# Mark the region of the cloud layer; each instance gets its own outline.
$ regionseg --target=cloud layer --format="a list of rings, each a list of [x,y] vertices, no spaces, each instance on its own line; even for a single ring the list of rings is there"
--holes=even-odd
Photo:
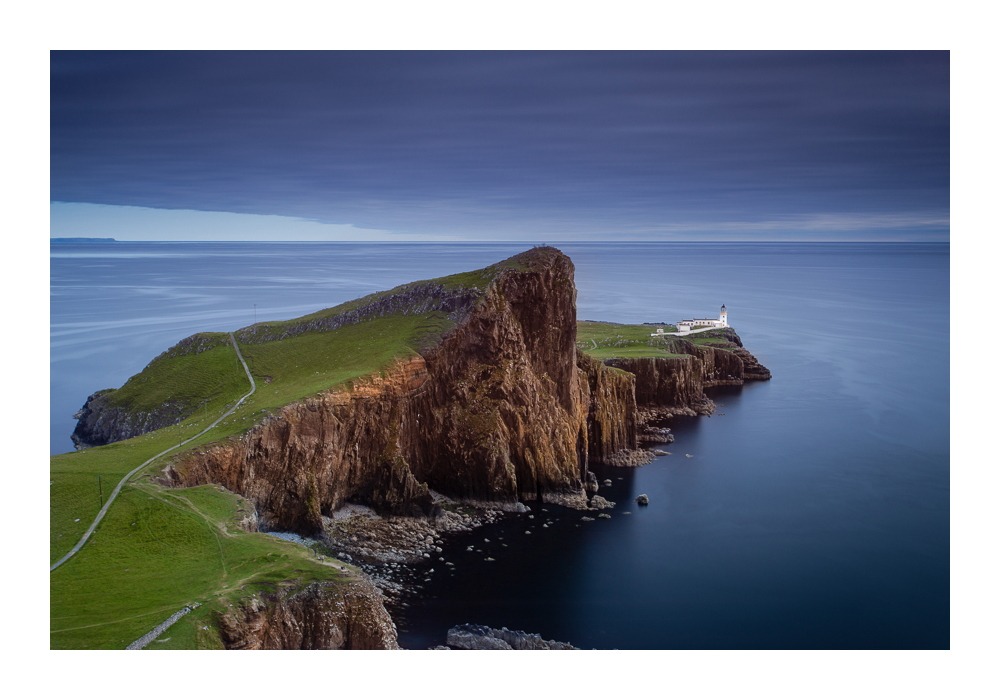
[[[550,53],[356,52],[53,52],[51,62],[51,198],[55,201],[284,216],[409,235],[479,239],[656,237],[664,239],[757,238],[948,239],[949,208],[949,58],[947,52],[554,52]]]

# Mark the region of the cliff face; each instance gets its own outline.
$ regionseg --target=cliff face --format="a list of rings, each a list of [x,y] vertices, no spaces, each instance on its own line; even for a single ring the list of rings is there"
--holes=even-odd
[[[585,473],[589,450],[596,458],[636,444],[634,378],[577,355],[575,293],[572,261],[554,249],[534,249],[518,269],[504,269],[458,327],[424,355],[401,361],[385,376],[375,376],[283,408],[279,414],[242,437],[178,459],[166,473],[177,486],[217,482],[254,500],[263,520],[272,526],[310,532],[321,528],[321,518],[348,500],[370,504],[381,512],[416,515],[434,512],[427,486],[450,496],[511,503],[520,500],[563,501],[583,496],[581,478]]]
[[[341,590],[328,583],[313,584],[298,593],[285,597],[278,593],[251,600],[216,618],[226,649],[398,649],[396,629],[384,607],[382,594],[368,582],[360,580],[348,585],[347,590]]]
[[[705,382],[704,363],[699,357],[688,356],[680,358],[617,358],[605,360],[607,364],[635,375],[635,393],[637,405],[641,407],[660,407],[670,409],[675,413],[711,413],[714,409],[714,404],[704,394]]]
[[[637,406],[663,408],[675,413],[695,413],[708,414],[714,411],[714,403],[704,395],[704,388],[728,385],[741,385],[748,380],[766,380],[771,378],[770,370],[764,367],[744,348],[738,335],[731,329],[725,329],[715,347],[695,344],[682,338],[672,341],[671,352],[686,354],[681,358],[618,358],[606,360],[606,364],[626,371],[636,376],[635,393]]]
[[[605,462],[607,458],[621,450],[637,450],[637,379],[635,375],[613,369],[584,353],[577,353],[577,365],[581,375],[581,383],[587,390],[586,404],[587,408],[587,455],[596,462]]]

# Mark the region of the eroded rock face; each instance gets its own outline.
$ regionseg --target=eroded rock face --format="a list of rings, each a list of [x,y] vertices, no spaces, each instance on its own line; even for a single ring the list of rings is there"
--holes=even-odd
[[[582,352],[577,354],[577,365],[580,373],[586,377],[587,396],[587,456],[595,462],[606,462],[611,455],[623,450],[633,450],[637,448],[636,376],[616,370]]]
[[[535,249],[525,269],[504,269],[458,327],[436,347],[397,365],[384,376],[374,376],[283,408],[277,415],[240,438],[179,458],[165,472],[174,485],[221,484],[255,501],[263,525],[306,532],[320,531],[323,517],[348,500],[368,504],[381,512],[402,515],[428,515],[436,512],[427,486],[451,497],[512,504],[520,500],[586,504],[583,486],[589,452],[599,458],[636,446],[634,377],[575,353],[576,313],[572,261],[554,249]]]
[[[259,598],[251,598],[229,612],[217,616],[217,623],[226,649],[398,649],[396,628],[384,607],[381,592],[367,581],[359,579],[349,583],[315,583],[292,595],[272,594]]]
[[[641,407],[653,406],[670,408],[674,414],[708,414],[714,411],[714,403],[705,396],[705,365],[698,356],[687,356],[678,358],[615,358],[606,360],[607,364],[635,375],[636,404]]]

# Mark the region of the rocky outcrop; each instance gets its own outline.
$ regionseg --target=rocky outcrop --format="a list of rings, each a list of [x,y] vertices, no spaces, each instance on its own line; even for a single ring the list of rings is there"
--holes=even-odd
[[[291,594],[275,593],[242,601],[237,608],[215,616],[224,646],[228,649],[398,649],[396,629],[383,604],[383,597],[377,588],[361,578],[348,583],[319,582]]]
[[[607,365],[630,373],[635,376],[635,400],[640,410],[659,409],[659,414],[708,415],[715,411],[715,405],[704,393],[704,389],[716,386],[739,386],[748,380],[766,380],[771,378],[770,370],[764,367],[744,348],[738,335],[730,328],[712,331],[711,345],[696,344],[682,338],[671,338],[669,351],[685,357],[655,358],[615,358],[604,361]]]
[[[599,495],[595,495],[591,500],[590,505],[590,510],[612,509],[617,503],[608,500]]]
[[[446,642],[449,648],[471,650],[577,650],[571,644],[549,640],[543,640],[539,634],[529,634],[522,631],[511,631],[505,627],[497,629],[481,625],[462,624],[448,630]]]
[[[216,482],[255,501],[263,526],[317,533],[323,518],[349,499],[388,514],[415,515],[436,513],[428,487],[451,497],[510,504],[527,499],[587,507],[583,487],[589,456],[598,459],[636,446],[635,378],[576,353],[576,311],[572,261],[554,248],[538,248],[517,257],[497,274],[461,322],[440,343],[386,371],[287,406],[243,436],[178,458],[165,470],[169,482],[178,486]]]
[[[110,399],[115,389],[106,389],[90,395],[84,405],[74,416],[78,421],[71,438],[77,449],[102,445],[140,435],[172,425],[183,417],[181,409],[175,406],[164,405],[155,411],[135,411],[123,406],[112,405]]]
[[[744,380],[768,380],[772,378],[771,371],[759,363],[758,360],[743,347],[741,347],[731,350],[743,361],[744,375]]]
[[[625,467],[636,467],[651,463],[654,457],[651,451],[642,449],[638,450],[622,450],[608,457],[604,462],[610,466]]]

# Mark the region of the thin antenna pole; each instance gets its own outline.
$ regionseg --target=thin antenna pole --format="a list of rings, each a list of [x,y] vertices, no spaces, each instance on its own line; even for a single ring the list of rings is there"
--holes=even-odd
[[[257,321],[257,316],[256,312],[257,306],[258,305],[254,304],[254,321],[255,325]]]

